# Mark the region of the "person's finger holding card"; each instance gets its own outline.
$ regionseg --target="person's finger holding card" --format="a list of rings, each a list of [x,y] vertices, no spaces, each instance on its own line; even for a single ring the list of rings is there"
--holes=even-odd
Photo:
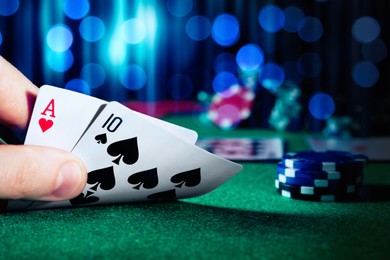
[[[61,200],[68,199],[78,196],[85,186],[87,178],[87,174],[84,166],[80,159],[68,152],[61,149],[34,145],[0,145],[0,199],[17,199],[22,198],[40,200]],[[32,108],[39,90],[35,85],[31,82],[19,71],[0,55],[0,122],[8,127],[12,129],[24,130],[27,126],[31,115]]]

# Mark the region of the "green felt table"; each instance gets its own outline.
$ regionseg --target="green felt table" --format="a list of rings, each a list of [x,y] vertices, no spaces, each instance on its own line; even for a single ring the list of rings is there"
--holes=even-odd
[[[275,163],[243,163],[244,170],[212,192],[202,196],[175,202],[144,203],[65,209],[57,209],[6,213],[0,215],[0,259],[254,259],[389,259],[390,251],[390,167],[390,163],[370,163],[365,171],[365,189],[368,195],[355,202],[313,202],[294,200],[279,196],[274,187]],[[198,125],[187,117],[172,117],[167,119],[174,123],[195,129],[202,136],[214,135],[229,136],[280,136],[286,139],[290,151],[305,149],[304,133],[277,133],[272,131],[255,129],[241,129],[229,132]]]

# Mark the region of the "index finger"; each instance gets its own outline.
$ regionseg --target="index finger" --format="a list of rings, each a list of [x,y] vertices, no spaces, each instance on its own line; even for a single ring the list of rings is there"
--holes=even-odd
[[[39,89],[17,69],[1,56],[0,57],[0,121],[6,125],[13,127],[17,127],[21,129],[25,128],[28,124],[36,97]]]

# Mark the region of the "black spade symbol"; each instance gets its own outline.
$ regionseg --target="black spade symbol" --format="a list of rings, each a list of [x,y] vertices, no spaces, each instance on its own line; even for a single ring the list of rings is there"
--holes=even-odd
[[[87,183],[90,184],[96,184],[95,186],[91,187],[91,189],[96,191],[97,188],[100,184],[100,188],[104,190],[111,190],[115,185],[115,178],[113,169],[113,165],[109,167],[95,170],[88,173],[88,178]]]
[[[105,133],[101,134],[95,136],[95,140],[96,140],[98,144],[105,144],[107,141],[107,137]]]
[[[108,154],[114,157],[118,156],[117,157],[113,162],[118,165],[122,159],[124,163],[129,165],[133,164],[137,161],[139,156],[138,147],[137,137],[132,138],[118,141],[113,143],[108,146],[107,151]]]
[[[158,179],[157,168],[152,168],[152,169],[141,171],[131,175],[128,179],[128,182],[137,186],[132,187],[135,189],[140,189],[141,186],[146,189],[150,189],[156,187],[158,183]]]
[[[200,168],[197,168],[179,173],[171,177],[171,182],[176,183],[177,183],[176,187],[181,188],[183,184],[188,187],[192,187],[196,186],[200,183],[201,179],[201,170]]]
[[[147,195],[147,199],[154,200],[163,201],[168,200],[172,200],[176,199],[176,193],[175,189],[170,189],[172,190],[169,190],[152,194],[148,196]]]
[[[80,194],[76,197],[68,201],[72,204],[71,205],[75,206],[84,204],[88,204],[93,203],[99,201],[99,198],[95,196],[90,196],[94,193],[93,192],[87,191],[87,195],[86,193],[85,197],[83,193]]]

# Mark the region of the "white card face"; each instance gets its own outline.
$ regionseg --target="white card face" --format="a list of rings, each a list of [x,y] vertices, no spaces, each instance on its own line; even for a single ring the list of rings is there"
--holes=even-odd
[[[269,161],[280,160],[283,155],[284,146],[282,138],[247,137],[233,138],[224,137],[226,138],[203,138],[196,143],[200,147],[216,155],[224,158],[230,160],[242,162],[245,161]]]
[[[82,194],[70,201],[37,203],[29,208],[61,207],[66,206],[84,206],[102,204],[122,203],[136,201],[186,198],[204,194],[218,187],[242,169],[241,165],[237,164],[216,156],[194,145],[189,144],[146,120],[137,113],[116,102],[112,102],[107,105],[80,140],[72,151],[76,155],[82,159],[88,171],[88,182]]]
[[[47,85],[45,85],[40,88],[31,119],[25,141],[25,144],[32,145],[37,145],[48,146],[62,149],[68,151],[72,149],[86,129],[97,112],[102,105],[106,104],[105,101],[79,93]]]
[[[307,141],[311,149],[316,151],[337,150],[345,151],[353,153],[362,154],[366,155],[370,160],[377,161],[390,161],[390,137],[381,137],[359,138],[352,138],[348,139],[329,137],[308,137]]]
[[[135,111],[132,111],[135,113],[146,120],[148,120],[152,123],[155,124],[179,138],[191,144],[195,144],[197,140],[198,136],[197,132],[193,131],[194,130],[189,129],[164,121]]]

